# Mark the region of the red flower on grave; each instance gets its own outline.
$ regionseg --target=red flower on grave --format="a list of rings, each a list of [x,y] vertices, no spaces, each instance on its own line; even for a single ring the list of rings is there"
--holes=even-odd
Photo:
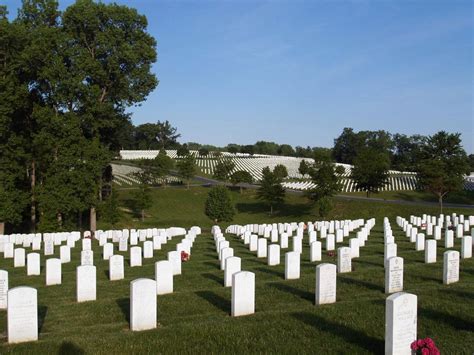
[[[435,345],[434,341],[430,338],[426,338],[424,339],[419,339],[411,343],[410,347],[415,354],[428,355],[440,355],[440,352]]]
[[[335,256],[335,252],[333,251],[328,251],[327,254],[329,257],[334,257]]]
[[[181,260],[182,262],[186,262],[189,261],[190,255],[184,251],[181,251]]]

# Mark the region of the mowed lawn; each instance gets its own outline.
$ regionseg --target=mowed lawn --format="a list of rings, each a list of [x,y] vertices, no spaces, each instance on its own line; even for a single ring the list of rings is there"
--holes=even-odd
[[[236,256],[242,257],[242,269],[256,273],[256,311],[254,315],[237,318],[230,317],[231,289],[223,287],[223,276],[209,228],[213,224],[203,213],[207,188],[182,189],[168,188],[153,191],[155,203],[145,222],[138,221],[136,215],[124,212],[119,226],[133,228],[201,225],[204,230],[193,245],[191,261],[183,264],[182,275],[174,277],[175,293],[158,297],[158,329],[135,333],[129,330],[129,282],[140,277],[154,278],[154,261],[165,259],[168,251],[174,250],[181,237],[176,237],[155,254],[154,259],[143,259],[143,266],[130,268],[128,253],[118,253],[126,256],[125,280],[108,281],[108,262],[102,260],[101,248],[94,243],[94,261],[97,268],[97,301],[78,304],[75,300],[76,267],[80,262],[80,243],[72,252],[72,262],[63,265],[63,283],[59,286],[45,286],[44,255],[41,261],[43,275],[26,277],[26,268],[13,268],[13,259],[0,259],[0,268],[9,271],[10,287],[25,285],[37,288],[40,326],[39,341],[11,346],[6,343],[6,311],[0,311],[1,353],[77,354],[88,353],[118,354],[125,353],[316,353],[383,353],[385,308],[382,219],[389,216],[398,248],[398,255],[405,259],[405,291],[418,295],[418,337],[432,337],[444,354],[471,354],[474,350],[474,259],[461,260],[460,282],[447,286],[442,284],[444,242],[438,243],[438,260],[436,264],[424,264],[424,252],[417,252],[395,223],[395,216],[400,215],[408,218],[410,214],[437,213],[437,209],[414,206],[405,206],[359,201],[338,201],[330,218],[338,219],[375,217],[377,222],[365,246],[360,251],[361,257],[353,260],[353,273],[337,275],[337,304],[314,306],[315,268],[320,262],[310,264],[308,238],[305,233],[300,280],[284,281],[284,249],[281,256],[282,265],[268,267],[265,259],[258,259],[236,236],[226,235]],[[264,223],[318,220],[313,209],[301,196],[288,196],[286,206],[279,207],[275,216],[268,216],[265,206],[256,200],[252,191],[242,195],[232,192],[239,212],[233,223]],[[130,208],[129,191],[120,193],[125,210]],[[474,210],[447,209],[446,212],[473,214]],[[323,262],[336,263],[336,259],[323,253]],[[456,239],[454,249],[460,251],[461,241]],[[346,245],[355,232],[338,246]],[[55,251],[59,257],[59,247]]]

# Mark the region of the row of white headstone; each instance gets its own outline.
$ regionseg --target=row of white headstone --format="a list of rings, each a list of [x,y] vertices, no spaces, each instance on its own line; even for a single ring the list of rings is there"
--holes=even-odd
[[[437,241],[441,239],[442,230],[439,224],[443,225],[443,221],[450,220],[447,215],[445,220],[442,215],[438,218],[431,216],[423,215],[423,217],[410,216],[414,224],[413,225],[405,219],[401,217],[397,217],[397,223],[403,230],[407,238],[415,244],[415,251],[424,251],[425,255],[425,263],[436,263],[437,259]],[[457,224],[458,233],[456,235],[461,241],[461,252],[454,250],[446,250],[443,254],[443,284],[449,284],[454,283],[459,281],[459,275],[460,259],[465,259],[472,258],[474,227],[472,230],[472,235],[464,235],[464,223]],[[445,241],[444,245],[446,249],[454,248],[454,231],[448,226],[445,230],[444,237]],[[425,239],[425,233],[418,233],[418,227],[423,231],[426,231],[427,235],[432,235],[435,239]],[[395,246],[385,245],[386,249],[394,249],[396,255],[396,243]],[[431,222],[436,222],[437,219],[439,223],[432,228],[429,228]],[[457,216],[452,217],[457,223]],[[469,223],[469,219],[463,221]]]

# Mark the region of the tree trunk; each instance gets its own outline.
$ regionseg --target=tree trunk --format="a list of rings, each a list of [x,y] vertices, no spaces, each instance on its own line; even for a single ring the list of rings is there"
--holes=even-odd
[[[145,218],[145,211],[143,208],[141,211],[141,221],[143,222]]]
[[[31,200],[30,215],[31,213],[30,222],[30,228],[31,232],[35,233],[36,221],[36,207],[35,196],[36,176],[36,172],[35,161],[33,160],[31,164]]]
[[[238,187],[240,188],[240,193],[241,195],[243,191],[243,187],[242,186]]]
[[[270,205],[270,215],[274,214],[273,213],[273,207],[274,206]]]
[[[5,231],[5,222],[1,221],[3,222],[0,222],[0,235],[3,235]]]
[[[57,213],[57,218],[58,226],[61,227],[62,227],[62,213],[60,212]]]
[[[440,194],[437,196],[439,197],[440,213],[441,215],[443,212],[443,196],[444,195]]]
[[[189,191],[190,185],[190,181],[188,178],[187,183],[187,188]]]
[[[90,210],[90,230],[92,235],[94,235],[96,230],[96,209],[95,207],[91,207]]]
[[[369,190],[367,190],[366,193],[366,197],[369,198],[370,194]]]

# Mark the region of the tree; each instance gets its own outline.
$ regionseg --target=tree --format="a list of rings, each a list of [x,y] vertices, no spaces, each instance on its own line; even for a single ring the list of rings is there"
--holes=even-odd
[[[188,148],[187,144],[183,144],[178,147],[177,152],[178,157],[182,158],[187,156],[190,155],[190,152]]]
[[[235,164],[232,159],[226,158],[222,158],[224,159],[219,159],[217,164],[216,164],[214,168],[213,177],[218,180],[225,181],[226,181],[230,178],[231,174],[235,167]]]
[[[251,184],[253,181],[252,175],[247,171],[241,170],[237,170],[239,171],[235,171],[230,177],[230,181],[235,187],[236,185],[244,183]],[[240,192],[242,195],[242,186],[240,186]]]
[[[338,193],[341,189],[341,185],[338,177],[337,177],[334,164],[327,161],[324,161],[309,168],[309,174],[313,183],[316,186],[306,192],[307,197],[318,205],[319,215],[324,218],[328,214],[332,207],[332,197]]]
[[[274,167],[273,172],[277,177],[278,178],[281,180],[286,179],[284,178],[288,177],[288,172],[286,166],[281,164],[279,164]]]
[[[170,173],[174,166],[174,162],[172,158],[169,157],[164,149],[161,149],[158,155],[154,159],[152,164],[154,168],[154,172],[156,177],[161,178],[162,180],[163,185],[166,186],[167,179],[166,178]]]
[[[420,159],[421,152],[421,148],[425,141],[426,141],[426,137],[419,135],[408,136],[401,134],[395,134],[393,137],[394,147],[391,158],[392,162],[391,163],[392,169],[402,171],[413,171],[417,165]]]
[[[156,138],[161,148],[161,149],[165,149],[175,144],[176,144],[177,140],[181,135],[177,133],[177,128],[171,126],[168,120],[164,121],[165,122],[158,121],[156,125],[157,127],[157,133]]]
[[[205,214],[210,218],[216,223],[222,221],[232,221],[235,211],[229,192],[225,186],[221,185],[216,186],[212,187],[208,195],[205,205]]]
[[[344,166],[340,165],[336,165],[335,169],[335,173],[338,175],[343,175],[345,173],[346,169],[345,170]]]
[[[146,169],[132,173],[132,176],[136,178],[138,181],[139,186],[137,190],[134,190],[133,195],[134,199],[135,207],[140,211],[141,221],[144,221],[145,217],[145,211],[152,206],[152,199],[151,194],[150,185],[153,179],[153,175],[150,170]]]
[[[310,164],[306,162],[307,161],[303,159],[302,161],[301,159],[299,166],[298,171],[303,177],[308,174],[309,174],[310,168]]]
[[[200,157],[205,157],[209,155],[209,150],[206,148],[203,147],[199,149],[198,152]]]
[[[474,154],[470,154],[468,157],[469,162],[470,172],[474,172]]]
[[[196,172],[196,168],[195,159],[192,155],[188,155],[177,162],[178,173],[181,177],[187,181],[187,187],[189,190],[190,180],[195,176]]]
[[[284,202],[285,190],[281,184],[282,180],[273,172],[268,167],[264,167],[262,171],[262,177],[259,188],[257,191],[257,197],[263,200],[270,205],[270,214],[273,214],[273,206]]]
[[[105,222],[110,223],[113,229],[119,221],[121,216],[119,208],[118,209],[119,204],[117,196],[117,192],[113,189],[112,189],[108,197],[103,201],[99,210],[99,214]]]
[[[234,154],[238,153],[240,151],[240,147],[238,145],[234,144],[231,144],[227,145],[226,149],[229,153]]]
[[[354,161],[354,165],[351,172],[351,177],[355,183],[358,189],[366,191],[368,198],[371,193],[377,193],[379,189],[385,186],[388,179],[390,164],[389,158],[387,153],[380,152],[372,148],[366,148],[359,151]]]
[[[448,193],[461,190],[464,182],[464,175],[469,173],[469,166],[467,156],[461,144],[460,133],[451,134],[444,131],[440,131],[434,135],[429,137],[421,148],[421,160],[417,168],[418,183],[421,188],[432,193],[437,196],[442,214],[443,208],[443,199]]]
[[[282,156],[293,156],[295,155],[295,151],[291,145],[285,144],[283,144],[279,146],[277,153]]]

